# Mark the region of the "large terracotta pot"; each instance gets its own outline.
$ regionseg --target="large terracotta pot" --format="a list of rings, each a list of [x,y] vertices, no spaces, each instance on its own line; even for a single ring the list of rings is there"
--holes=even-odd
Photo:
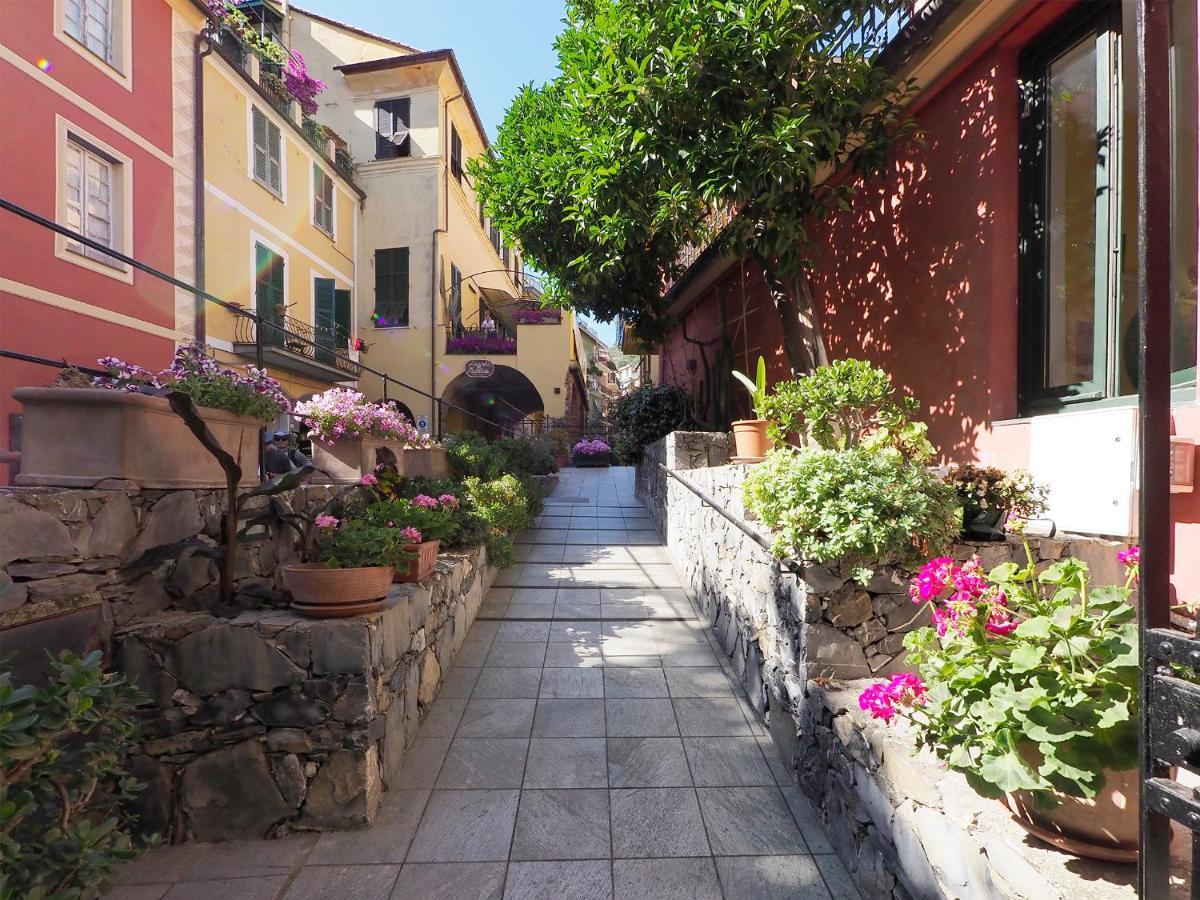
[[[425,477],[435,479],[448,479],[450,475],[447,451],[439,446],[429,448],[405,448],[403,452],[403,474],[408,477]]]
[[[1138,858],[1139,834],[1139,791],[1138,770],[1121,771],[1104,770],[1105,784],[1095,798],[1089,800],[1053,792],[1061,804],[1051,809],[1039,809],[1034,795],[1029,792],[1016,792],[1006,796],[1006,804],[1019,824],[1035,837],[1074,855],[1110,861],[1133,862]]]
[[[389,593],[395,570],[390,566],[331,569],[320,563],[300,563],[282,567],[284,587],[293,596],[293,608],[302,613],[319,617],[348,616],[377,609]]]
[[[770,448],[770,443],[767,433],[769,420],[740,420],[732,422],[736,454],[733,461],[744,463],[755,463],[763,460]]]
[[[328,474],[334,484],[352,484],[360,480],[363,474],[373,472],[377,465],[384,464],[395,467],[399,474],[406,474],[404,466],[404,446],[399,442],[371,437],[351,437],[342,439],[331,445],[316,441],[312,445],[314,466]]]
[[[440,546],[440,541],[428,541],[418,544],[406,545],[405,550],[416,553],[416,558],[411,561],[406,569],[395,569],[394,583],[414,583],[422,581],[435,570]]]
[[[167,398],[98,388],[56,388],[22,387],[11,393],[23,406],[20,472],[15,478],[16,484],[90,488],[108,479],[130,480],[145,489],[225,488],[224,471],[170,407]],[[197,410],[220,445],[238,461],[242,469],[241,486],[257,485],[261,425],[258,420],[215,409],[201,408]]]

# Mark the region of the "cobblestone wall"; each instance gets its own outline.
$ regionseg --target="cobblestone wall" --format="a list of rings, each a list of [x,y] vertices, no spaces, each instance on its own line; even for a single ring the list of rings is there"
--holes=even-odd
[[[740,520],[746,521],[741,490],[748,467],[726,464],[729,443],[724,434],[675,433],[648,448],[637,473],[637,489],[665,540],[684,585],[704,609],[755,709],[764,719],[781,754],[838,839],[838,850],[869,897],[977,896],[982,897],[1052,897],[1056,874],[1038,873],[1013,861],[1012,879],[1002,878],[991,862],[977,860],[986,832],[950,819],[970,807],[978,822],[1008,819],[974,794],[961,779],[950,779],[929,760],[916,761],[902,735],[886,758],[879,751],[881,736],[856,711],[857,689],[836,691],[827,687],[904,670],[903,633],[928,623],[928,611],[911,603],[906,588],[912,573],[899,565],[881,564],[869,584],[859,585],[840,566],[797,566],[795,574],[660,467],[666,464]],[[1034,553],[1045,563],[1069,553],[1087,561],[1102,583],[1123,579],[1112,542],[1084,538],[1033,541]],[[1018,542],[955,544],[950,554],[962,561],[977,553],[989,567],[1024,554]],[[1025,888],[1039,880],[1046,885],[1046,893],[1027,893]],[[1019,832],[1009,836],[1025,851]],[[943,787],[922,787],[932,780]]]

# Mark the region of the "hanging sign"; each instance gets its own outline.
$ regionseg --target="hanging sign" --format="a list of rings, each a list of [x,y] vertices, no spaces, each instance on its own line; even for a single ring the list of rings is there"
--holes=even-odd
[[[484,359],[475,359],[466,362],[464,369],[466,375],[473,378],[487,378],[493,376],[495,369],[495,365],[492,361]]]

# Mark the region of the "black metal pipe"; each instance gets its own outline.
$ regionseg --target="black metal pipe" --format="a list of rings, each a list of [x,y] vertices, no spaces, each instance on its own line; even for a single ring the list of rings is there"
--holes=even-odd
[[[139,260],[64,226],[6,198],[0,197],[0,209],[11,213],[69,238],[73,241],[95,250],[217,305],[234,315],[254,322],[256,335],[263,326],[283,332],[277,325],[242,307],[224,300],[193,284],[188,283]],[[437,399],[422,389],[393,378],[386,373],[356,362],[360,369],[382,378],[390,378],[398,385],[420,396]],[[315,351],[329,349],[304,335],[290,334],[289,339],[305,344]],[[493,425],[500,425],[452,403],[442,401],[448,407]],[[261,367],[261,358],[256,356]]]
[[[213,50],[211,26],[209,22],[196,37],[194,45],[194,82],[193,99],[194,149],[195,159],[193,174],[195,286],[202,290],[206,284],[205,204],[204,105],[204,60]],[[203,297],[193,291],[193,315],[195,340],[199,343],[206,342],[206,307]],[[199,49],[202,40],[206,45],[204,50]]]
[[[746,523],[729,512],[716,500],[691,482],[661,463],[655,464],[669,476],[677,481],[753,541],[757,545],[772,556],[780,566],[798,577],[804,577],[804,566],[793,560],[779,560],[775,558],[770,543]]]

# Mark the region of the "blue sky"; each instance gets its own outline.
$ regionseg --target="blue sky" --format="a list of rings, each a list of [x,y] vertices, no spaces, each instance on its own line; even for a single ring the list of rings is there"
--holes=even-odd
[[[494,135],[514,94],[523,83],[545,83],[557,74],[553,42],[561,29],[566,6],[562,0],[511,0],[499,3],[482,0],[441,0],[439,4],[415,8],[416,4],[405,4],[403,11],[394,0],[300,0],[298,6],[424,50],[453,48],[473,99],[490,137]],[[605,341],[613,341],[615,327],[597,324],[598,332]]]

